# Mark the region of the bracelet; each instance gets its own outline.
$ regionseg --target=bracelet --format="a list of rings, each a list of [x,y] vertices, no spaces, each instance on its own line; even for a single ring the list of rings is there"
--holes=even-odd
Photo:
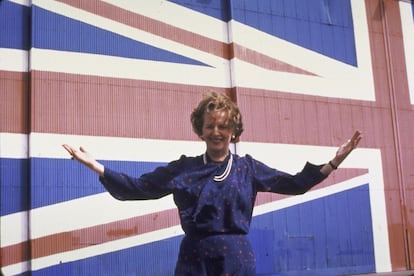
[[[328,163],[335,171],[338,167],[333,164],[332,161],[328,161],[330,162]]]

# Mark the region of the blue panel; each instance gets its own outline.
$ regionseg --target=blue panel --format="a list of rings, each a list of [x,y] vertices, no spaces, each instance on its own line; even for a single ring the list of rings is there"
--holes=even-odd
[[[357,65],[351,6],[350,0],[338,1],[316,0],[266,0],[256,1],[244,0],[245,6],[239,4],[231,6],[233,19],[240,22],[280,38],[348,64],[355,66]],[[271,18],[271,21],[261,19],[257,21],[257,17],[264,17]],[[272,26],[264,26],[263,22],[267,22]],[[336,48],[347,49],[345,50],[335,51]],[[257,9],[253,10],[256,4],[258,5]],[[307,33],[301,33],[307,29]],[[243,8],[248,5],[249,9]],[[309,40],[309,36],[314,37]],[[324,41],[319,39],[324,38]]]
[[[271,16],[271,20],[269,23],[272,27],[271,29],[273,34],[278,37],[285,36],[286,29],[285,27],[286,23],[282,16],[277,16],[273,15]]]
[[[244,18],[245,16],[246,11],[244,8],[244,2],[236,0],[231,0],[232,4],[233,5],[238,8],[235,8],[232,5],[232,8],[230,10],[231,18]]]
[[[251,231],[249,235],[253,245],[257,259],[257,273],[264,275],[334,275],[367,273],[375,271],[375,262],[369,189],[368,184],[356,188],[284,209],[272,213],[254,217],[252,222]]]
[[[173,275],[175,265],[178,255],[179,246],[182,236],[172,238],[136,247],[85,259],[73,262],[60,264],[55,266],[32,272],[32,276],[40,275],[44,276],[67,275],[129,275],[133,276],[140,275],[147,275],[168,276]]]
[[[266,6],[269,5],[264,2],[270,2],[270,8],[271,6],[270,13],[274,16],[284,16],[284,1],[282,0],[277,0],[273,1],[261,1],[260,5],[258,6],[262,6],[264,5]],[[235,7],[231,6],[233,7],[231,8],[237,8]]]
[[[225,21],[232,19],[236,20],[265,32],[338,60],[354,66],[357,65],[355,50],[351,8],[349,0],[343,1],[313,0],[270,0],[252,1],[248,0],[240,1],[218,1],[205,0],[203,1],[185,0],[174,0],[173,2],[209,15]],[[335,44],[328,47],[321,42],[313,43],[309,38],[310,34],[320,37],[326,37],[330,35]],[[295,20],[294,27],[290,21],[286,24],[280,24],[280,19],[275,19],[275,15],[280,16],[287,21]],[[335,51],[334,49],[340,47],[347,51]],[[323,24],[329,26],[330,31],[323,27]],[[281,30],[281,26],[286,26],[289,28]],[[339,32],[342,35],[331,36]],[[229,2],[231,9],[226,5]],[[309,30],[310,23],[313,28]],[[343,35],[344,31],[344,27],[347,33]],[[274,18],[276,21],[269,21]],[[274,27],[275,23],[279,26]],[[221,9],[222,13],[217,11]],[[225,12],[228,8],[229,12]]]
[[[199,12],[213,17],[220,20],[227,22],[229,21],[228,4],[229,0],[224,1],[222,0],[169,0],[169,2],[172,2],[194,10]]]
[[[323,35],[321,32],[315,31],[313,31],[319,29],[319,23],[309,22],[310,34],[311,32],[310,39],[310,44],[309,48],[316,49],[321,49],[324,47],[323,44]]]
[[[33,5],[33,38],[32,45],[37,48],[88,53],[132,58],[179,63],[198,65],[204,65],[203,63],[186,57],[145,44],[109,31],[104,30],[70,18],[59,15]]]
[[[307,45],[311,45],[311,40],[313,35],[311,27],[311,24],[297,24],[296,29],[297,27],[298,39],[299,40],[303,42],[303,43]]]
[[[306,6],[308,11],[306,21],[313,22],[325,22],[326,24],[326,17],[324,11],[324,6],[325,8],[324,2],[326,1],[320,0],[312,0],[308,1],[302,1],[303,5]]]
[[[259,8],[258,1],[244,1],[244,10],[249,11],[253,11],[251,12],[257,13],[258,11],[258,6]]]
[[[300,18],[303,20],[307,20],[309,17],[308,11],[310,10],[309,6],[311,6],[310,3],[312,3],[312,0],[310,2],[309,0],[304,3],[303,3],[300,1],[295,0],[291,2],[295,2],[295,16],[293,17]]]
[[[348,16],[352,14],[352,12],[350,4],[345,4],[341,2],[343,1],[335,1],[323,0],[328,3],[327,6],[327,11],[329,12],[329,16],[330,24],[347,28],[351,28],[353,27],[352,16]]]
[[[285,33],[284,37],[285,39],[290,41],[294,41],[298,40],[298,32],[296,28],[298,24],[297,25],[297,20],[292,18],[285,18],[284,23],[285,21]]]
[[[0,215],[3,216],[8,214],[25,210],[29,209],[29,197],[28,164],[29,163],[27,159],[14,159],[0,158]]]
[[[31,8],[21,5],[16,4],[10,1],[0,1],[0,48],[11,48],[15,49],[28,50],[30,47],[30,18]]]
[[[334,32],[337,32],[337,30],[334,30],[331,26],[327,25],[320,25],[320,31],[321,29],[323,35],[322,37],[322,41],[323,47],[317,51],[328,56],[334,56],[336,45],[334,42]]]
[[[259,13],[259,14],[266,13],[267,13],[272,9],[272,5],[271,2],[267,1],[266,1],[262,3],[260,3],[260,6],[257,2],[258,6],[257,8]],[[257,1],[253,1],[251,2],[255,2]]]
[[[284,0],[283,3],[283,16],[287,18],[295,18],[296,16],[296,0]],[[249,0],[245,0],[247,1]]]
[[[36,208],[73,199],[104,192],[106,191],[99,181],[96,174],[82,165],[78,162],[67,159],[59,159],[31,158],[31,208]],[[101,161],[104,165],[117,171],[124,172],[133,176],[139,176],[146,172],[151,171],[160,165],[164,165],[165,163],[128,162],[121,161]]]
[[[244,10],[245,16],[249,18],[249,22],[250,22],[255,26],[259,26],[259,17],[262,15],[257,12],[257,7],[256,8],[256,10],[248,9],[247,6]],[[251,8],[255,7],[256,5],[251,5]],[[254,3],[256,3],[256,1],[251,1]]]

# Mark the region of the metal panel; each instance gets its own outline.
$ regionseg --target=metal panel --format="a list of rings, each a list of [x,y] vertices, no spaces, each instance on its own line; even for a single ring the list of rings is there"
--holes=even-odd
[[[28,129],[28,95],[27,91],[28,87],[28,73],[20,72],[0,71],[0,96],[1,100],[0,105],[0,132],[19,133],[27,133]]]
[[[338,1],[333,4],[331,4],[326,1],[284,1],[276,2],[269,0],[261,1],[256,5],[265,7],[272,5],[273,10],[268,10],[257,12],[260,8],[245,8],[244,6],[235,4],[232,8],[233,19],[268,33],[304,47],[327,55],[352,65],[356,65],[352,20],[352,15],[350,1]],[[268,26],[259,25],[259,18],[264,16],[272,18]],[[306,29],[311,36],[311,42],[307,39],[303,39],[307,35],[299,31]],[[338,49],[346,49],[354,54],[347,57]],[[338,32],[348,34],[340,37],[333,34]],[[341,19],[333,16],[341,13]],[[270,26],[274,27],[270,32]]]
[[[193,140],[198,138],[192,131],[189,119],[192,109],[200,98],[202,93],[213,88],[209,87],[199,87],[188,85],[179,85],[146,81],[117,79],[57,73],[39,72],[32,72],[33,83],[32,87],[36,96],[32,99],[32,132],[59,133],[103,136],[166,139]],[[215,88],[218,92],[226,90]]]
[[[370,210],[367,187],[366,186],[318,200],[304,203],[297,206],[280,210],[276,212],[255,217],[252,223],[252,231],[250,235],[255,250],[258,254],[258,273],[264,275],[278,272],[284,275],[293,275],[297,273],[306,273],[310,271],[319,275],[341,275],[352,274],[358,271],[372,272],[373,266],[373,242],[370,230]],[[354,205],[357,210],[352,210]]]
[[[221,42],[194,32],[190,32],[115,5],[96,1],[86,4],[67,1],[70,6],[57,4],[49,10],[40,4],[33,8],[33,27],[36,32],[33,47],[41,49],[51,49],[61,52],[61,56],[80,53],[119,58],[128,66],[128,60],[134,60],[150,66],[166,66],[164,70],[157,72],[159,81],[137,77],[110,76],[104,73],[80,72],[67,72],[52,60],[42,60],[36,57],[37,50],[33,51],[31,79],[31,133],[32,157],[30,166],[31,206],[35,210],[32,215],[31,228],[31,249],[33,269],[42,274],[59,274],[63,273],[88,274],[92,271],[99,271],[103,274],[170,274],[175,264],[180,236],[178,216],[175,209],[162,209],[170,202],[156,203],[155,209],[146,210],[149,203],[144,202],[141,208],[134,207],[133,213],[146,212],[146,215],[130,214],[124,219],[111,215],[111,209],[101,215],[79,210],[84,203],[96,201],[98,205],[110,206],[103,189],[95,175],[69,160],[63,160],[58,149],[46,149],[47,154],[42,150],[43,146],[34,140],[36,135],[50,140],[65,136],[92,139],[101,137],[118,142],[121,151],[131,150],[124,146],[125,141],[135,141],[134,147],[141,142],[146,144],[146,157],[152,151],[160,157],[160,150],[157,141],[173,144],[173,140],[200,141],[191,128],[189,115],[203,92],[211,89],[229,94],[231,88],[191,84],[191,76],[186,76],[190,82],[172,83],[163,80],[163,76],[180,73],[167,71],[174,64],[202,69],[212,67],[191,57],[180,55],[176,45],[186,49],[193,48],[206,52],[207,59],[219,60],[228,56],[227,46]],[[114,21],[112,25],[123,24],[137,30],[135,34],[145,33],[141,39],[158,36],[157,40],[140,42],[137,38],[127,39],[121,34],[113,33],[92,20],[76,20],[77,13],[71,14],[72,8]],[[110,156],[104,156],[106,166],[135,175],[139,175],[165,162],[146,161],[139,153],[130,161],[112,160]],[[69,216],[61,226],[45,228],[49,220],[60,221],[59,212]],[[165,231],[171,236],[170,240],[159,238]],[[171,252],[166,259],[157,257],[165,254],[165,250]],[[8,249],[10,253],[17,250],[18,244]],[[145,74],[146,66],[136,69]],[[82,60],[76,66],[82,72]],[[52,8],[63,8],[60,13]],[[164,41],[166,45],[160,45],[158,41]],[[153,238],[157,243],[149,243]],[[72,208],[67,209],[68,203]]]
[[[4,48],[21,49],[26,50],[30,49],[30,8],[26,6],[17,4],[11,1],[2,1],[0,8],[0,48]]]
[[[375,250],[378,245],[373,233],[378,233],[372,215],[378,206],[370,206],[371,198],[383,192],[387,208],[388,238],[379,241],[390,246],[392,270],[405,270],[413,267],[413,203],[409,200],[413,195],[413,109],[409,98],[398,1],[386,0],[365,0],[370,47],[372,60],[375,89],[375,100],[358,100],[351,97],[315,96],[297,91],[283,91],[250,87],[237,77],[239,61],[260,69],[286,73],[273,81],[289,86],[289,74],[303,76],[303,85],[311,92],[318,89],[312,80],[325,78],[317,73],[325,62],[301,67],[291,61],[274,59],[277,47],[267,52],[237,44],[237,37],[244,33],[226,33],[238,24],[248,26],[261,35],[280,39],[294,48],[333,63],[340,68],[335,74],[358,70],[362,60],[355,49],[360,37],[355,37],[353,7],[362,1],[270,1],[205,1],[178,0],[160,2],[157,15],[147,9],[123,7],[126,2],[78,1],[35,1],[33,8],[7,1],[0,4],[0,46],[22,50],[33,48],[30,74],[1,68],[0,75],[0,138],[30,134],[30,161],[24,156],[9,158],[4,148],[0,148],[0,180],[2,229],[8,230],[8,237],[1,239],[1,266],[23,274],[30,266],[40,274],[114,274],[166,274],[173,269],[180,239],[179,223],[176,211],[165,201],[157,201],[155,208],[147,201],[131,208],[146,214],[132,214],[107,198],[95,175],[68,159],[58,144],[67,138],[77,142],[87,141],[92,145],[107,141],[126,153],[111,157],[107,152],[117,152],[109,148],[100,156],[108,167],[138,175],[166,162],[165,158],[199,140],[190,128],[189,115],[203,92],[210,89],[229,94],[238,102],[244,117],[245,129],[240,142],[273,145],[298,146],[313,150],[337,146],[357,128],[365,134],[360,148],[381,151],[381,157],[367,161],[382,165],[383,171],[373,171],[369,165],[338,170],[312,191],[323,196],[284,208],[269,210],[254,218],[250,236],[255,247],[259,273],[316,273],[322,275],[337,275],[371,272],[378,267]],[[86,60],[92,56],[125,64],[130,73],[108,74],[101,66],[111,67],[112,63],[100,63],[90,67]],[[290,197],[260,193],[255,206],[261,210],[269,205],[287,202]],[[31,214],[30,225],[22,225],[16,235],[2,222],[27,218],[28,209]],[[328,193],[332,189],[364,177],[370,178],[355,188]],[[288,154],[274,157],[287,163],[303,157]],[[384,191],[370,190],[373,182],[384,180]],[[39,54],[55,54],[61,60],[41,59]],[[31,252],[27,250],[28,238],[25,232],[31,230]],[[180,20],[178,15],[192,16],[187,24]],[[77,56],[79,63],[59,63]],[[120,213],[111,217],[109,206]],[[143,147],[144,153],[132,148]],[[132,158],[127,151],[138,153]],[[94,213],[94,206],[103,209]],[[28,18],[32,18],[31,33]],[[224,24],[231,19],[233,25]],[[354,81],[369,81],[362,78]]]
[[[389,168],[383,172],[388,177],[387,188],[387,197],[391,253],[393,267],[397,269],[412,268],[412,254],[408,253],[412,250],[408,237],[413,230],[411,225],[407,223],[407,216],[412,217],[406,211],[407,205],[410,206],[412,202],[407,199],[405,191],[412,185],[409,177],[407,173],[404,169],[403,160],[406,154],[405,147],[411,147],[407,144],[408,132],[400,127],[402,121],[401,112],[407,108],[412,111],[411,106],[406,106],[409,102],[407,82],[406,77],[402,77],[394,72],[405,71],[405,62],[401,55],[403,51],[401,23],[400,20],[398,4],[392,1],[379,1],[375,3],[372,0],[370,7],[377,21],[369,21],[372,23],[377,23],[376,27],[377,35],[374,39],[385,48],[378,51],[374,51],[378,58],[374,63],[375,72],[374,76],[377,80],[381,80],[381,86],[378,86],[378,92],[383,92],[383,102],[389,109],[389,113],[383,115],[392,120],[389,130],[382,133],[391,139],[389,146],[393,149],[384,148],[384,154],[390,153],[390,155],[384,156],[385,167]],[[395,166],[395,170],[388,169]],[[384,99],[386,95],[389,99]]]
[[[5,266],[14,264],[23,260],[29,260],[30,256],[29,242],[27,240],[29,230],[28,215],[27,211],[30,205],[29,196],[29,168],[27,136],[29,129],[28,117],[29,113],[28,81],[29,77],[27,70],[26,50],[30,48],[30,8],[10,1],[1,1],[0,6],[0,233],[0,265],[2,274]],[[12,236],[25,240],[12,252],[7,252],[15,241]],[[21,267],[28,270],[27,264],[22,262]],[[13,214],[17,214],[13,219]]]
[[[394,117],[392,113],[393,107],[392,91],[405,91],[395,94],[395,103],[404,106],[403,109],[413,110],[409,104],[406,74],[400,74],[391,79],[389,73],[390,68],[389,59],[394,67],[393,71],[404,70],[403,51],[400,36],[401,32],[397,14],[396,3],[387,0],[385,6],[390,24],[388,33],[384,36],[384,15],[380,12],[379,1],[367,1],[369,24],[373,59],[374,77],[376,88],[376,102],[371,104],[363,102],[349,100],[340,100],[336,101],[315,97],[294,95],[269,91],[246,89],[237,86],[238,102],[246,117],[252,117],[246,123],[243,141],[283,143],[290,143],[310,145],[334,145],[339,143],[339,137],[345,137],[355,129],[359,129],[363,131],[365,138],[362,146],[375,147],[380,148],[383,155],[382,161],[387,169],[384,171],[386,190],[386,199],[388,208],[392,263],[394,268],[410,267],[405,259],[407,255],[401,248],[407,248],[406,241],[404,237],[405,228],[412,229],[404,221],[404,208],[398,206],[403,193],[401,185],[405,186],[409,183],[398,176],[401,172],[399,154],[406,155],[398,148],[404,145],[401,141],[407,131],[402,131],[400,120],[401,112],[397,109]],[[317,106],[324,106],[328,111],[324,111],[325,118],[318,117]],[[406,121],[404,129],[412,129],[412,121]],[[389,46],[385,44],[384,37],[393,40]],[[284,114],[282,118],[276,114],[274,110],[280,110]],[[324,50],[326,43],[322,44],[313,46]],[[325,53],[329,55],[334,46],[330,45]],[[320,118],[324,127],[318,127]],[[349,53],[339,52],[339,55],[349,55]],[[395,127],[400,129],[395,136]],[[278,123],[269,124],[269,121]]]

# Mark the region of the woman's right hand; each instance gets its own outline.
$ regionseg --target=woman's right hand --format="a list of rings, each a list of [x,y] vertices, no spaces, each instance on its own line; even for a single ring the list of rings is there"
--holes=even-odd
[[[103,176],[104,172],[104,167],[102,164],[95,160],[93,156],[81,146],[78,150],[66,144],[61,145],[64,147],[67,152],[71,155],[72,159],[75,159],[88,167],[97,173],[101,176]]]

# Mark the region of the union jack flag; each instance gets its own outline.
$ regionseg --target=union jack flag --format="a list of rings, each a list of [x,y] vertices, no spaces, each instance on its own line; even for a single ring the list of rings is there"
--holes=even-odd
[[[106,166],[138,176],[182,155],[200,155],[205,147],[192,132],[188,117],[202,92],[211,89],[229,94],[236,100],[243,114],[245,133],[231,150],[240,155],[249,154],[271,166],[292,173],[299,171],[305,162],[324,163],[334,156],[336,148],[358,128],[367,138],[327,180],[304,195],[293,197],[261,193],[257,200],[250,235],[256,253],[258,274],[331,272],[338,274],[392,271],[387,213],[384,171],[394,153],[371,137],[385,135],[385,142],[391,140],[392,126],[383,112],[384,96],[377,91],[381,81],[376,76],[378,50],[374,44],[373,1],[351,0],[244,1],[198,0],[150,1],[98,0],[78,1],[16,0],[0,2],[0,79],[7,89],[0,92],[13,102],[21,102],[26,127],[23,131],[19,120],[5,120],[0,130],[1,268],[5,275],[23,274],[29,271],[41,275],[78,275],[94,273],[101,275],[170,275],[174,268],[182,232],[174,203],[170,196],[158,200],[125,202],[116,201],[105,191],[94,174],[68,158],[61,144],[82,145]],[[414,46],[413,3],[401,2],[399,6],[406,52],[407,74],[414,74],[414,59],[410,51]],[[27,88],[6,86],[6,79],[20,78],[22,72],[31,77],[22,81]],[[414,83],[407,82],[411,106],[414,98]],[[16,113],[4,101],[4,109]]]

